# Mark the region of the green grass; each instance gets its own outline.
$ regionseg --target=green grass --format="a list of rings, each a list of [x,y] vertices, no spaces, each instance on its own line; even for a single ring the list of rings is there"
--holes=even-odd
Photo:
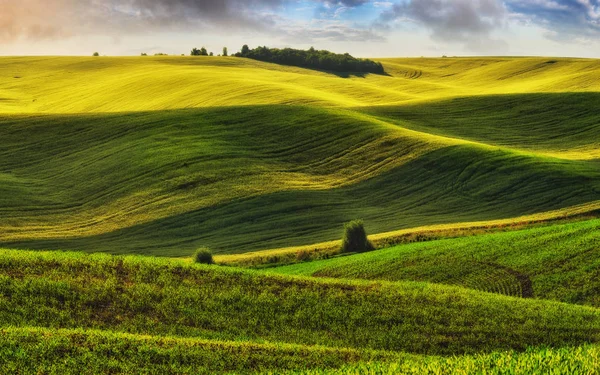
[[[144,58],[64,58],[1,58],[0,63],[0,245],[11,248],[80,250],[89,252],[136,253],[166,256],[190,256],[195,248],[208,246],[218,254],[236,254],[250,251],[311,244],[339,239],[341,224],[357,218],[364,219],[371,234],[421,226],[504,219],[598,201],[600,168],[597,141],[600,129],[590,108],[597,108],[600,66],[596,60],[558,59],[550,64],[546,59],[477,58],[465,59],[384,59],[388,76],[342,77],[326,73],[235,58],[150,57]]]
[[[365,220],[369,234],[423,225],[500,219],[547,211],[598,200],[600,168],[597,162],[560,159],[424,136],[379,124],[344,111],[297,107],[234,108],[116,115],[8,116],[1,121],[1,195],[0,243],[11,248],[64,249],[178,256],[189,256],[197,247],[208,246],[217,253],[236,253],[275,247],[303,245],[340,238],[340,229],[345,222],[358,218]],[[282,118],[274,124],[270,118]]]
[[[90,252],[188,257],[200,246],[214,249],[217,261],[249,251],[298,246],[341,239],[343,222],[362,218],[376,245],[391,243],[426,226],[430,237],[441,231],[451,236],[472,225],[474,234],[506,223],[597,211],[600,188],[600,129],[594,109],[600,104],[600,61],[583,59],[507,58],[383,59],[387,75],[341,76],[321,72],[234,58],[148,57],[140,58],[0,58],[0,247],[83,251],[76,253],[0,250],[0,373],[281,373],[285,372],[338,373],[593,373],[598,367],[600,335],[599,219],[508,232],[406,245],[363,254],[261,271],[195,264],[185,260],[84,254]]]
[[[600,128],[594,108],[600,105],[600,93],[534,93],[530,94],[466,97],[442,100],[427,105],[379,106],[364,110],[387,121],[392,121],[403,127],[423,132],[479,142],[501,147],[505,147],[566,158],[581,159],[596,159],[600,157]]]
[[[600,309],[546,301],[528,300],[424,283],[343,281],[273,275],[183,262],[131,257],[89,256],[79,254],[2,251],[0,258],[0,325],[6,328],[91,329],[143,335],[184,337],[226,341],[282,342],[300,345],[314,345],[361,350],[386,350],[423,354],[459,354],[511,349],[523,350],[530,346],[548,345],[558,347],[600,341]]]
[[[527,375],[558,374],[596,374],[600,365],[600,347],[588,346],[554,349],[548,348],[530,349],[525,352],[501,352],[472,356],[463,356],[448,358],[423,357],[392,363],[363,363],[346,366],[337,370],[330,369],[324,370],[320,369],[314,370],[289,372],[292,374],[315,375],[325,374],[340,375],[362,374],[366,375],[419,374],[485,374],[496,375],[513,374]]]
[[[299,264],[271,269],[272,272],[339,278],[397,281],[402,280],[423,281],[461,286],[486,291],[518,296],[523,295],[527,280],[531,281],[532,292],[535,297],[572,303],[600,306],[600,286],[598,275],[600,253],[600,219],[509,232],[404,245],[367,253],[327,260]]]
[[[5,374],[116,374],[180,374],[225,373],[248,374],[304,369],[332,370],[357,361],[384,361],[397,360],[402,356],[391,353],[334,348],[305,346],[276,343],[230,342],[189,338],[161,337],[79,329],[11,328],[0,328],[0,371]]]
[[[439,357],[395,354],[382,352],[365,352],[347,349],[264,343],[236,342],[169,337],[157,337],[78,329],[70,330],[56,330],[40,328],[2,328],[0,332],[0,369],[3,373],[86,374],[127,374],[197,374],[201,373],[272,374],[284,373],[309,375],[334,374],[466,374],[476,373],[497,374],[545,374],[550,373],[593,374],[600,365],[600,348],[595,345],[554,349],[550,348],[531,348],[524,352],[509,351],[465,356]]]

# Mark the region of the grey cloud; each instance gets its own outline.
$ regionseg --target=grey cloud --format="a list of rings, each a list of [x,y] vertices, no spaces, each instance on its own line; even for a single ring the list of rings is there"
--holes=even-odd
[[[597,39],[600,35],[600,0],[506,0],[506,5],[510,11],[514,14],[516,19],[523,20],[530,24],[536,24],[547,31],[546,36],[551,39],[560,40],[576,40]]]
[[[489,52],[507,49],[507,44],[501,41],[493,39],[492,32],[503,25],[507,15],[506,10],[501,2],[497,0],[410,0],[395,4],[388,10],[382,13],[379,24],[387,25],[392,21],[400,20],[417,23],[430,30],[433,39],[444,42],[461,43],[471,50]]]
[[[355,7],[363,5],[371,1],[369,0],[342,0],[338,1],[326,1],[324,2],[329,3],[334,5],[338,5],[350,7]]]
[[[322,18],[338,18],[344,12],[371,2],[371,0],[321,0],[316,2],[322,5],[315,7],[315,18],[319,19]]]
[[[338,42],[343,41],[366,42],[382,42],[386,40],[383,36],[373,30],[360,27],[354,27],[343,22],[327,21],[322,21],[309,25],[297,25],[288,26],[282,30],[286,33],[285,37],[288,41],[296,43],[309,43],[323,41],[333,41]]]
[[[56,38],[87,33],[118,34],[124,32],[148,32],[167,29],[188,29],[192,26],[218,26],[228,30],[241,30],[246,29],[261,30],[268,29],[273,26],[273,22],[267,11],[277,10],[286,0],[114,0],[0,0],[0,41],[11,41],[19,38],[40,39]]]

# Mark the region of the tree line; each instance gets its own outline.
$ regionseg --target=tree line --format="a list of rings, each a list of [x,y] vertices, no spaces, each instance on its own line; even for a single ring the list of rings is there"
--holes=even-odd
[[[367,73],[384,74],[385,72],[381,63],[366,59],[362,59],[356,58],[347,53],[343,54],[338,54],[325,50],[317,50],[311,47],[309,50],[303,50],[288,48],[281,49],[273,48],[269,48],[265,46],[251,49],[245,44],[240,51],[233,56],[247,58],[284,65],[296,66],[305,68],[338,72],[350,72]],[[209,53],[205,47],[192,49],[191,56],[213,56],[212,52]],[[228,49],[224,47],[222,56],[228,56]]]
[[[340,72],[353,72],[383,74],[385,73],[382,64],[368,59],[359,59],[354,57],[347,53],[343,54],[338,54],[325,50],[317,50],[311,47],[309,50],[301,50],[289,48],[280,49],[274,48],[269,48],[265,46],[251,49],[246,45],[244,45],[241,52],[236,53],[235,56],[244,57],[262,61],[313,69]]]
[[[209,53],[205,47],[203,47],[199,49],[194,47],[191,51],[190,55],[193,56],[214,56],[214,53],[212,52]],[[228,56],[228,51],[227,47],[224,47],[222,56]]]

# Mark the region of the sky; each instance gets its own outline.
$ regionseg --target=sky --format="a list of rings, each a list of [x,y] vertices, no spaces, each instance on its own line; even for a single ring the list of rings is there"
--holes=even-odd
[[[258,46],[326,49],[341,53],[347,52],[359,57],[450,56],[468,56],[479,55],[600,57],[600,0],[283,0],[0,0],[0,55],[91,55],[94,51],[104,55],[137,55],[145,53],[189,54],[190,49],[204,47],[218,55],[226,45],[232,54],[240,50],[244,43],[252,48]]]

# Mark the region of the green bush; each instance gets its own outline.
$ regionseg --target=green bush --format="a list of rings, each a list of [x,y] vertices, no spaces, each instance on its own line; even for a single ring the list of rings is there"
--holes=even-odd
[[[194,254],[194,261],[195,263],[208,264],[214,264],[213,256],[212,255],[211,251],[207,248],[199,248]]]
[[[360,220],[355,220],[345,224],[345,231],[344,236],[342,242],[342,252],[364,252],[374,250],[374,247],[367,237],[363,222]]]

